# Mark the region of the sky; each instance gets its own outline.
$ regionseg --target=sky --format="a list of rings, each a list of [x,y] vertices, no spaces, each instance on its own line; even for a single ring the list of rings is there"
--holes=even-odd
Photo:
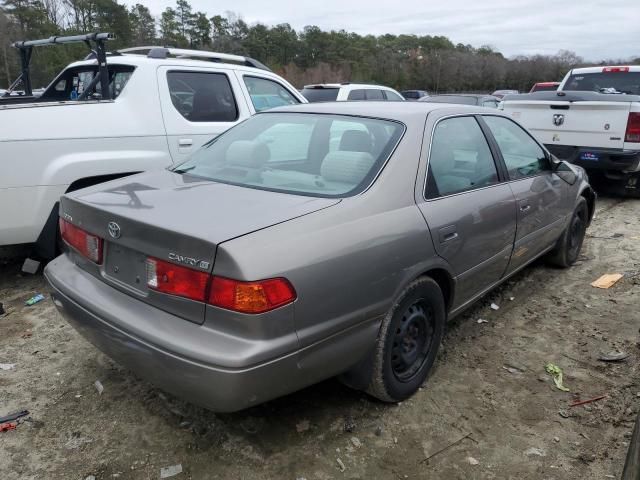
[[[195,11],[202,11],[211,16],[229,11],[236,13],[250,24],[258,22],[269,25],[288,23],[298,31],[306,25],[316,25],[325,30],[343,29],[361,34],[395,34],[444,35],[455,43],[471,44],[475,47],[490,45],[508,57],[521,54],[555,54],[561,49],[573,51],[587,60],[612,59],[640,57],[640,0],[404,0],[398,3],[380,0],[232,0],[189,0]],[[125,0],[126,4],[143,3],[157,16],[168,6],[175,6],[175,0]]]

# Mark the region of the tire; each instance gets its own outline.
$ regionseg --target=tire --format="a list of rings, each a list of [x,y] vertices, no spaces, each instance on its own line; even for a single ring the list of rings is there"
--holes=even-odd
[[[421,277],[410,284],[400,295],[382,323],[372,361],[371,376],[366,392],[384,402],[398,402],[411,396],[425,381],[435,361],[438,349],[443,336],[446,319],[445,302],[441,289],[435,281],[428,277]]]
[[[549,254],[548,261],[552,264],[564,268],[568,268],[578,259],[585,235],[589,217],[588,206],[585,198],[581,196],[576,203],[576,206],[572,215],[571,221],[559,239],[555,247]]]

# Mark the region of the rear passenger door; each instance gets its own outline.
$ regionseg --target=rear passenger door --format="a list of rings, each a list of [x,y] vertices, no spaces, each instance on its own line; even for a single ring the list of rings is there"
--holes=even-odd
[[[517,230],[513,256],[509,268],[509,273],[527,263],[553,245],[561,233],[565,225],[565,213],[571,210],[566,206],[567,198],[567,189],[563,188],[563,181],[553,172],[551,163],[543,149],[522,127],[506,117],[483,114],[482,119],[486,124],[497,145],[499,152],[506,167],[509,183],[517,202]]]
[[[192,153],[205,143],[249,116],[250,112],[239,87],[238,82],[232,70],[205,68],[187,69],[171,66],[158,68],[158,76],[162,113],[167,135],[169,150],[175,164],[183,161]]]
[[[456,277],[456,293],[452,303],[454,308],[461,306],[500,280],[507,268],[512,251],[516,228],[515,200],[509,185],[504,182],[485,136],[475,116],[456,116],[441,119],[435,124],[431,137],[425,136],[423,152],[428,152],[428,165],[423,197],[418,203],[431,233],[431,238],[424,241],[432,241],[438,254],[449,263]]]

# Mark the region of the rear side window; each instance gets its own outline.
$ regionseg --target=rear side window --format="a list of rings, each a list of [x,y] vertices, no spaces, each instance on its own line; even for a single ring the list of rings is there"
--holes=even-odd
[[[366,99],[372,101],[385,100],[382,90],[374,89],[367,89],[366,92]]]
[[[278,82],[263,78],[248,76],[244,76],[244,81],[247,88],[254,107],[257,112],[280,106],[295,104],[300,103],[287,89]]]
[[[483,116],[498,144],[508,171],[509,179],[514,180],[542,173],[551,169],[550,165],[542,148],[518,125],[512,121],[506,118],[494,116]]]
[[[404,99],[399,95],[394,92],[386,90],[385,89],[384,93],[388,101],[403,101]],[[413,98],[418,98],[418,94],[416,92],[416,96]]]
[[[301,93],[308,101],[312,103],[317,102],[327,102],[336,101],[339,92],[339,88],[315,88],[304,88]]]
[[[498,106],[498,102],[494,100],[485,100],[484,102],[483,100],[482,106],[490,108],[497,108]]]
[[[593,91],[602,93],[617,94],[627,94],[640,95],[640,72],[615,71],[609,72],[601,72],[571,75],[565,84],[562,90],[577,91]]]
[[[352,101],[361,101],[366,99],[365,93],[365,89],[355,89],[357,90],[352,90],[349,94],[347,100]]]
[[[238,110],[235,98],[227,75],[222,73],[196,72],[173,71],[167,73],[168,86],[173,105],[184,118],[191,122],[234,122],[238,117]]]
[[[440,121],[434,130],[429,158],[429,166],[426,196],[430,199],[493,185],[499,182],[496,166],[485,137],[477,121],[472,117],[456,117]]]

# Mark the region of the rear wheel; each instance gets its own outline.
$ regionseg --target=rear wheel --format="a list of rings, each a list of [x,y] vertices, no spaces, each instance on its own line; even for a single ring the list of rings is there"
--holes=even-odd
[[[571,220],[568,226],[561,236],[555,248],[550,253],[548,259],[552,264],[565,268],[569,267],[577,260],[585,237],[589,214],[588,210],[588,206],[585,198],[580,197],[576,204]]]
[[[397,402],[409,397],[424,383],[435,360],[443,335],[446,316],[444,299],[440,288],[434,280],[426,276],[411,283],[399,296],[396,302],[385,318],[381,327],[373,359],[372,372],[367,392],[378,399],[388,402]]]

